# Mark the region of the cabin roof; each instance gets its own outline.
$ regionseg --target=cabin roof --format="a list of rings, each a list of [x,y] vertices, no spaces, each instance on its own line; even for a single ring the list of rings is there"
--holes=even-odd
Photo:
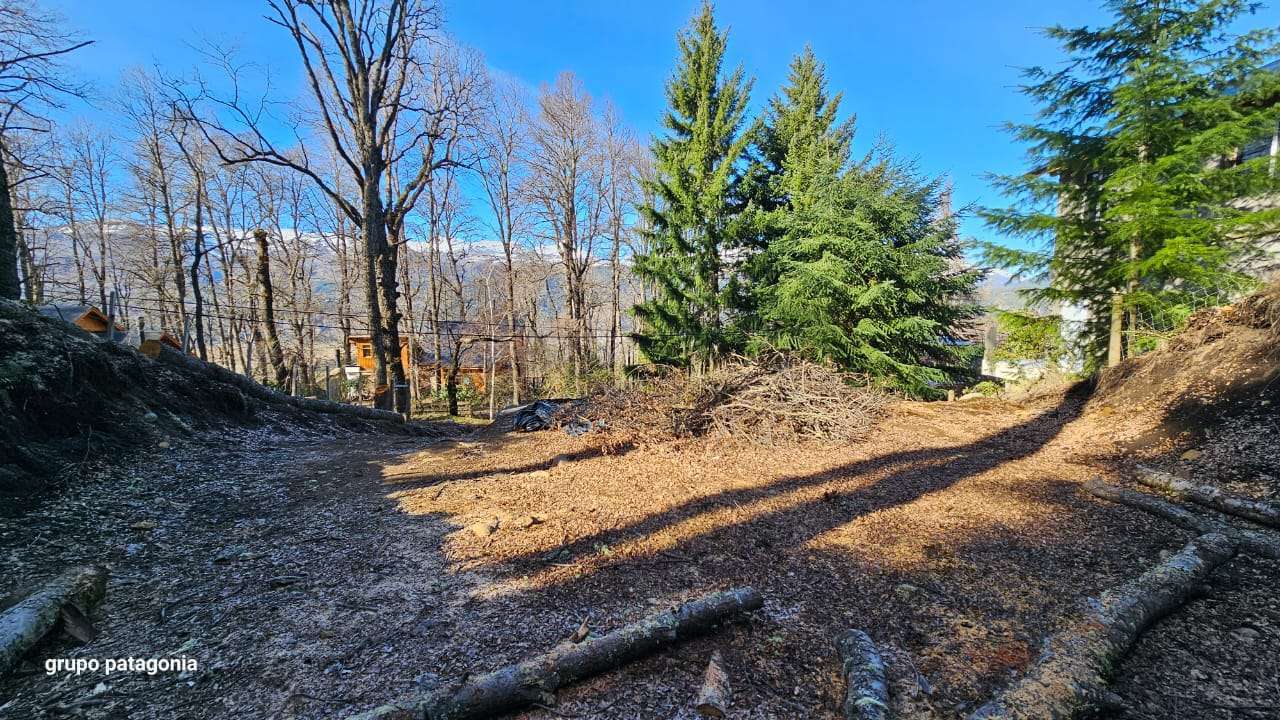
[[[63,320],[69,323],[75,324],[80,320],[87,317],[100,324],[104,327],[104,334],[108,320],[107,316],[95,306],[75,304],[47,304],[37,307],[38,312],[45,316]],[[118,321],[114,326],[113,339],[123,338],[127,330]]]
[[[88,314],[96,312],[100,314],[95,307],[87,305],[65,304],[48,304],[37,307],[40,314],[50,317],[62,319],[68,322],[73,322]],[[103,320],[105,323],[105,316]]]

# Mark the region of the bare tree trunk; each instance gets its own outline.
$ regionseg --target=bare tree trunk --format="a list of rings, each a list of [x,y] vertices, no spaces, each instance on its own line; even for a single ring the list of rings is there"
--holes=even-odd
[[[27,219],[28,211],[24,208],[34,208],[36,204],[28,187],[19,197],[19,188],[8,188],[10,180],[6,177],[0,180],[0,192],[9,192],[16,233],[16,250],[18,258],[18,279],[22,294],[26,301],[34,305],[43,303],[47,265],[38,261],[34,232]],[[0,143],[0,164],[4,161],[3,147]]]
[[[448,408],[448,413],[451,417],[459,415],[458,380],[460,369],[462,347],[462,343],[455,341],[452,355],[453,357],[447,377],[446,389]]]
[[[378,386],[386,388],[386,392],[376,398],[375,406],[381,409],[393,409],[404,414],[409,411],[406,377],[401,358],[399,338],[398,284],[396,274],[397,248],[388,242],[385,213],[378,183],[370,181],[366,183],[363,195],[362,223],[367,259],[367,287],[375,365],[375,382]],[[378,177],[383,169],[380,165],[367,165],[365,169],[368,178]]]
[[[413,299],[413,289],[411,273],[411,261],[408,245],[401,242],[396,243],[405,250],[405,255],[399,262],[404,301],[405,316],[407,320],[407,343],[410,365],[406,370],[408,377],[410,400],[414,403],[421,403],[421,396],[420,379],[417,371],[418,361],[418,338]],[[396,238],[402,233],[402,226],[397,222]]]
[[[1133,300],[1136,296],[1138,287],[1138,274],[1136,269],[1140,250],[1139,243],[1135,240],[1131,240],[1129,247],[1129,260],[1131,268],[1126,290],[1126,300],[1129,306],[1127,312],[1129,337],[1124,349],[1124,357],[1132,357],[1134,353],[1134,340],[1138,325],[1138,318],[1137,309],[1133,304]]]
[[[1117,292],[1112,296],[1107,363],[1107,367],[1113,367],[1119,364],[1123,358],[1123,299],[1121,294]]]
[[[441,328],[442,314],[443,280],[444,275],[440,247],[440,211],[437,206],[440,202],[434,182],[428,192],[429,209],[428,216],[428,278],[431,303],[430,321],[432,328],[433,355],[432,372],[432,392],[437,394],[443,385],[442,366],[443,341]]]
[[[382,395],[375,394],[375,407],[386,409],[391,407],[391,396],[387,393],[388,369],[387,352],[383,335],[382,307],[378,289],[379,263],[385,242],[385,227],[380,212],[376,218],[371,219],[368,214],[381,205],[375,189],[365,189],[363,210],[364,216],[361,229],[364,245],[366,302],[368,307],[370,337],[373,354],[375,387],[382,389]],[[372,201],[367,198],[372,190],[374,197]]]
[[[202,182],[197,172],[196,179],[194,231],[195,235],[192,261],[190,269],[190,277],[194,303],[194,313],[195,333],[198,355],[201,360],[208,361],[208,354],[205,337],[204,324],[204,310],[203,297],[199,274],[199,267],[205,256],[203,213],[204,206],[201,188]]]
[[[173,276],[176,293],[175,305],[179,325],[185,328],[188,318],[185,304],[186,296],[186,286],[183,270],[183,251],[181,238],[175,220],[175,210],[168,180],[161,160],[157,168],[160,175],[159,188],[168,236],[171,259],[173,266]]]
[[[26,301],[34,305],[42,304],[44,299],[44,283],[40,277],[40,272],[35,261],[35,249],[26,242],[25,234],[20,230],[17,235],[17,250],[20,261],[20,280]]]
[[[13,209],[11,187],[2,145],[0,145],[0,298],[16,300],[21,297],[21,293],[18,270],[18,236]]]
[[[492,286],[491,277],[486,276],[485,283],[485,295],[487,311],[486,320],[488,339],[488,372],[487,383],[489,412],[487,418],[491,421],[495,420],[496,404],[496,348],[494,338],[496,331]]]
[[[615,220],[610,260],[611,270],[611,303],[610,332],[608,353],[610,368],[615,375],[619,374],[620,370],[617,351],[621,322],[621,285],[622,281],[620,259],[621,228]]]
[[[278,387],[283,388],[288,378],[288,370],[285,364],[275,322],[273,289],[270,273],[270,258],[267,234],[264,230],[254,230],[254,236],[258,246],[258,283],[261,296],[263,319],[262,324],[266,334],[265,351],[272,370],[274,382]]]
[[[86,277],[84,265],[85,253],[77,215],[73,191],[74,180],[70,168],[63,168],[63,201],[65,205],[67,230],[70,236],[72,257],[76,272],[77,290],[77,299],[80,304],[88,305]]]
[[[380,296],[382,304],[381,318],[383,323],[382,334],[387,354],[387,364],[389,365],[393,404],[396,411],[407,415],[410,411],[410,401],[408,383],[401,350],[399,324],[401,317],[398,307],[399,294],[396,269],[398,249],[394,246],[387,246],[384,239],[384,247],[378,262]]]
[[[520,401],[520,384],[521,374],[519,369],[520,361],[518,354],[518,348],[516,328],[516,297],[514,273],[511,255],[509,249],[506,254],[507,270],[506,274],[507,288],[507,296],[509,308],[508,317],[508,345],[510,369],[510,378],[512,387],[511,396],[513,405],[518,405]]]
[[[342,250],[339,256],[340,268],[340,292],[338,310],[340,317],[339,322],[341,334],[341,361],[340,366],[349,366],[353,364],[350,339],[352,334],[352,323],[351,296],[353,284],[351,277],[351,260],[348,254],[348,248],[345,237],[339,236]]]
[[[214,311],[213,315],[216,322],[218,349],[221,362],[234,372],[237,368],[236,356],[234,350],[233,340],[227,327],[226,314],[223,310],[218,288],[211,263],[207,254],[204,264],[205,278],[210,294],[210,301]],[[216,323],[210,322],[211,326]]]

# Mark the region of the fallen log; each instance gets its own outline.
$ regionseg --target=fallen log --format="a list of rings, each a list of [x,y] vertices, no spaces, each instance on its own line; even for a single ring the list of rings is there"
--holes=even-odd
[[[1085,482],[1084,489],[1094,496],[1138,509],[1199,533],[1219,533],[1232,537],[1244,552],[1263,557],[1280,560],[1280,536],[1269,532],[1236,527],[1210,517],[1198,514],[1176,504],[1152,495],[1108,484],[1098,479]]]
[[[1078,718],[1097,711],[1113,702],[1107,687],[1110,675],[1119,660],[1149,626],[1184,603],[1215,568],[1234,556],[1237,543],[1222,533],[1210,533],[1196,538],[1167,560],[1134,580],[1105,592],[1081,620],[1047,639],[1040,659],[1024,677],[969,716],[969,720],[1030,720]]]
[[[845,698],[842,707],[846,720],[889,720],[889,700],[884,663],[874,642],[865,632],[853,628],[837,637],[836,642],[842,664],[842,674],[846,683]]]
[[[1138,466],[1136,470],[1136,476],[1139,482],[1149,487],[1164,491],[1176,497],[1232,515],[1276,528],[1280,528],[1280,507],[1266,502],[1249,499],[1226,493],[1217,487],[1197,484],[1148,467]]]
[[[722,718],[726,717],[732,694],[728,675],[723,666],[723,658],[720,651],[715,651],[712,655],[706,670],[695,708],[701,716],[712,718]]]
[[[750,587],[707,595],[601,636],[588,638],[579,644],[563,643],[544,654],[466,681],[458,688],[440,690],[425,697],[383,706],[357,716],[351,720],[477,720],[502,714],[536,703],[547,703],[557,689],[577,681],[615,668],[650,654],[666,646],[710,631],[720,623],[737,615],[758,609],[764,604],[760,594]]]
[[[107,572],[104,568],[96,566],[74,568],[51,580],[21,601],[0,614],[0,675],[7,673],[17,665],[22,656],[53,628],[68,605],[74,606],[73,614],[84,615],[104,596]]]

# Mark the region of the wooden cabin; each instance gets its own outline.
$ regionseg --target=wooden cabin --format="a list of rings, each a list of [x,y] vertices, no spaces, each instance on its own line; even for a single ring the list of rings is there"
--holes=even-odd
[[[119,322],[113,323],[113,332],[108,333],[108,319],[105,313],[93,306],[87,305],[62,305],[53,304],[40,306],[38,310],[42,315],[63,320],[80,328],[98,337],[119,341],[124,339],[127,331]]]
[[[411,362],[408,337],[400,336],[401,360],[407,369],[412,368],[417,374],[418,381],[426,386],[443,387],[454,360],[449,347],[443,348],[440,359],[436,359],[432,348],[418,347],[416,362]],[[473,344],[463,348],[459,374],[459,384],[470,384],[476,392],[485,392],[487,373],[482,349]],[[371,338],[367,336],[353,336],[349,339],[355,364],[364,372],[374,373],[375,363]]]
[[[181,352],[182,348],[180,341],[168,332],[162,332],[158,338],[148,338],[143,340],[139,346],[139,350],[145,355],[149,357],[154,358],[159,355],[161,346],[164,345]]]
[[[349,340],[356,365],[364,371],[373,373],[375,364],[371,338],[367,336],[351,336]],[[401,360],[405,367],[410,367],[408,340],[407,336],[400,336]]]

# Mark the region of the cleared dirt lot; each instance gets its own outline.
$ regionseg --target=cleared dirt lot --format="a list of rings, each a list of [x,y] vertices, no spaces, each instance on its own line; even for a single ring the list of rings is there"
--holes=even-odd
[[[338,717],[538,653],[570,635],[584,619],[598,633],[707,590],[750,584],[766,595],[765,610],[713,635],[563,691],[555,708],[530,710],[524,717],[688,718],[707,656],[722,649],[735,691],[734,718],[835,717],[840,689],[832,637],[844,627],[863,627],[886,649],[898,717],[957,717],[974,708],[1036,657],[1039,641],[1102,589],[1141,572],[1189,535],[1138,513],[1082,497],[1076,484],[1107,471],[1119,447],[1142,428],[1116,433],[1105,412],[1084,414],[1082,397],[1066,393],[1023,402],[899,403],[865,440],[839,447],[811,444],[769,448],[706,438],[645,443],[611,431],[571,438],[557,431],[513,435],[494,428],[451,440],[316,433],[287,438],[245,431],[224,444],[161,450],[131,471],[113,471],[0,528],[7,590],[15,590],[67,562],[97,559],[114,565],[97,641],[85,646],[51,644],[35,657],[192,656],[201,669],[189,675],[46,676],[38,666],[0,683],[0,715],[8,717]],[[1208,594],[1146,636],[1119,674],[1128,717],[1275,717],[1280,690],[1280,575],[1274,565],[1242,557],[1216,576]]]

